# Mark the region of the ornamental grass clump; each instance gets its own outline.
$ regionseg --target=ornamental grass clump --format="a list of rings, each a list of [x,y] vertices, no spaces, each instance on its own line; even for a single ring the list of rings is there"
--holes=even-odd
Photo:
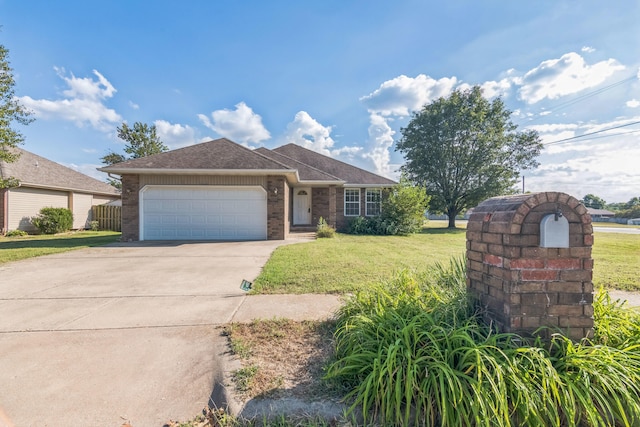
[[[464,260],[455,260],[448,266],[438,265],[424,273],[400,272],[394,280],[356,293],[339,312],[336,334],[336,360],[328,367],[327,377],[341,382],[349,391],[346,397],[353,402],[352,409],[361,408],[366,424],[372,421],[385,425],[466,426],[519,426],[523,425],[586,426],[632,426],[640,424],[640,352],[638,348],[638,314],[628,314],[628,325],[622,333],[614,320],[626,316],[601,295],[596,298],[596,334],[593,342],[574,343],[561,335],[554,335],[550,343],[539,340],[532,344],[516,334],[498,333],[484,324],[467,299]],[[598,321],[606,313],[608,320]]]

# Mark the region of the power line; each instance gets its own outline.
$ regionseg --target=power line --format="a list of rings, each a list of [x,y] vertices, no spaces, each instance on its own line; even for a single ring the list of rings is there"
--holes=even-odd
[[[549,113],[558,111],[575,104],[580,102],[586,99],[594,96],[629,82],[636,80],[638,77],[637,73],[630,76],[622,80],[613,83],[595,90],[584,94],[570,100],[557,104],[553,109],[547,110]],[[539,115],[533,119],[529,120],[526,124],[530,124],[541,119],[546,116]],[[521,122],[520,121],[519,125],[525,125],[525,123]]]
[[[612,130],[620,128],[637,124],[640,124],[640,120],[637,121],[600,130],[571,137],[562,139],[560,140],[554,141],[544,144],[546,146],[558,144],[582,138],[593,135]],[[636,132],[640,130],[636,130],[626,133],[631,133]],[[602,137],[615,136],[613,135],[607,135]]]

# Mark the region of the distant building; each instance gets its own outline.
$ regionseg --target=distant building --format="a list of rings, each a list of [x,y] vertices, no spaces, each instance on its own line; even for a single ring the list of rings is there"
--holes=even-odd
[[[608,219],[613,218],[615,217],[615,213],[611,211],[603,209],[587,208],[587,211],[591,217],[592,221],[608,221]]]

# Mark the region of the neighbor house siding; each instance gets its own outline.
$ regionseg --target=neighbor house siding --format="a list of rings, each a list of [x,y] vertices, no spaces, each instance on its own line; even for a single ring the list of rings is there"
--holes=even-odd
[[[93,204],[93,196],[90,194],[76,193],[72,193],[72,197],[70,200],[70,208],[72,209],[73,217],[73,229],[83,229],[88,228],[92,214],[91,208]]]
[[[30,232],[38,231],[30,222],[30,218],[38,215],[41,209],[45,207],[69,208],[69,192],[57,191],[25,187],[14,188],[9,189],[7,197],[8,213],[7,230],[14,230],[18,229]]]
[[[267,185],[267,180],[265,176],[251,176],[217,175],[142,175],[140,178],[140,189],[146,185],[239,185],[246,186],[259,185],[266,189]]]

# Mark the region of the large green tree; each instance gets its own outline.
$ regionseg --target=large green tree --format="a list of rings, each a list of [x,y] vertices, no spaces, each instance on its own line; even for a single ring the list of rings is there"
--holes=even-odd
[[[155,125],[150,126],[144,123],[139,122],[135,122],[133,127],[129,127],[125,122],[122,126],[117,128],[117,134],[119,138],[127,143],[124,148],[125,154],[117,153],[112,151],[101,158],[103,164],[109,165],[164,152],[168,151],[168,147],[163,143],[157,135],[157,130]],[[109,179],[109,183],[117,188],[121,188],[121,182],[118,180]]]
[[[591,194],[588,194],[583,197],[582,202],[586,207],[596,209],[605,209],[607,205],[606,201],[599,197],[595,195]]]
[[[17,160],[17,154],[9,149],[16,147],[24,142],[24,137],[20,132],[12,128],[12,122],[16,122],[23,125],[28,125],[33,119],[30,112],[23,106],[15,96],[14,88],[15,82],[13,75],[13,70],[10,66],[8,58],[9,51],[2,45],[0,45],[0,161],[11,162]],[[0,188],[5,188],[15,183],[15,179],[9,177],[4,179],[0,177]]]
[[[449,216],[449,228],[455,228],[455,218],[461,211],[475,206],[487,198],[507,193],[517,181],[521,171],[538,165],[536,159],[543,147],[537,132],[530,130],[519,132],[516,125],[510,120],[511,113],[500,98],[490,101],[484,98],[480,87],[476,86],[468,90],[456,90],[448,97],[441,97],[413,114],[410,123],[401,130],[402,134],[396,149],[404,155],[406,162],[402,169],[412,181],[425,187],[430,196],[429,209],[434,212],[443,212]]]

